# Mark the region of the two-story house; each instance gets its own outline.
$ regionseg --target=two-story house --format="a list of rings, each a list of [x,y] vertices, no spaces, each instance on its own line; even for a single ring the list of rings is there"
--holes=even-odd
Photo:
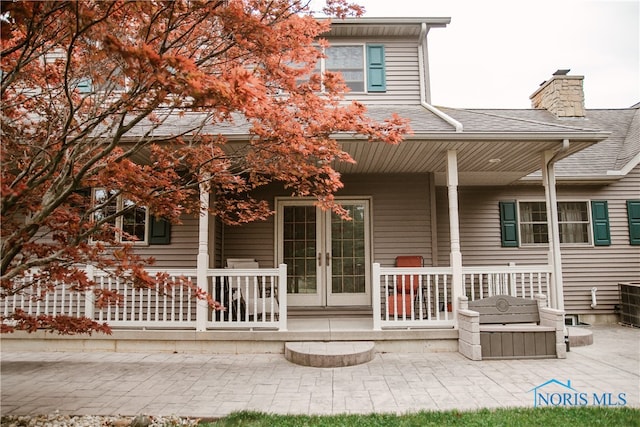
[[[610,110],[585,110],[581,77],[559,72],[532,94],[532,110],[493,110],[444,108],[431,105],[429,68],[428,33],[446,26],[450,18],[360,18],[334,22],[326,37],[331,45],[319,69],[341,71],[350,90],[345,99],[363,102],[373,117],[385,117],[394,112],[410,120],[413,133],[397,146],[372,144],[343,134],[337,139],[357,163],[336,165],[345,185],[336,197],[352,216],[350,222],[315,206],[312,200],[290,197],[285,189],[272,185],[257,195],[268,200],[276,214],[267,220],[240,226],[228,226],[208,215],[185,216],[182,224],[164,228],[145,223],[143,232],[149,245],[139,245],[138,251],[157,260],[154,269],[166,271],[178,280],[192,280],[229,307],[225,314],[212,313],[190,295],[178,293],[164,299],[105,281],[102,285],[120,289],[128,303],[104,312],[79,303],[86,312],[116,328],[113,337],[69,338],[62,347],[92,346],[133,350],[143,342],[159,350],[200,349],[210,351],[281,351],[286,340],[374,340],[384,349],[393,349],[389,342],[417,342],[417,350],[456,350],[457,334],[455,316],[460,295],[473,299],[500,293],[532,298],[535,293],[547,294],[550,305],[581,321],[615,321],[620,301],[618,283],[640,280],[640,115],[638,107]],[[241,125],[224,128],[236,143],[250,138]],[[36,335],[28,338],[46,343],[53,338]],[[216,195],[203,192],[201,199],[205,204]],[[51,310],[66,310],[65,306],[51,304]],[[331,330],[341,323],[347,330]],[[180,126],[180,117],[171,126]]]

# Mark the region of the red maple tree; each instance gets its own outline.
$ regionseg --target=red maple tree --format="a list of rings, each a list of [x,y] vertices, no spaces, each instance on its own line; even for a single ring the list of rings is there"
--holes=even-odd
[[[371,121],[361,103],[343,103],[344,84],[339,74],[314,75],[314,67],[326,43],[320,36],[330,28],[329,20],[315,20],[305,1],[290,0],[148,1],[95,1],[64,2],[34,1],[2,2],[1,49],[2,145],[0,299],[31,292],[33,281],[46,285],[39,294],[29,294],[28,298],[42,298],[60,283],[68,283],[77,292],[93,292],[99,307],[117,303],[119,295],[98,288],[80,265],[91,265],[121,277],[129,277],[135,286],[152,287],[157,282],[144,271],[154,260],[140,258],[133,249],[134,234],[118,218],[134,215],[139,206],[149,210],[154,217],[178,223],[182,214],[199,212],[198,186],[206,182],[215,196],[209,212],[228,223],[243,223],[263,219],[272,214],[267,202],[250,196],[254,188],[278,181],[296,196],[313,196],[324,207],[340,211],[332,196],[343,185],[332,163],[353,161],[333,136],[339,133],[361,134],[370,140],[397,144],[408,130],[407,123],[394,115],[382,123]],[[86,318],[34,316],[18,310],[2,316],[2,332],[43,328],[64,333],[110,332],[109,326]],[[338,18],[351,14],[360,15],[364,10],[343,0],[330,0],[325,11]],[[230,147],[222,133],[224,126],[242,127],[250,137],[242,146]]]

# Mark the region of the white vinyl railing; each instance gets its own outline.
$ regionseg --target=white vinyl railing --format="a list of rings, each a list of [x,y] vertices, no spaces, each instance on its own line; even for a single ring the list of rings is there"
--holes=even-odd
[[[96,270],[90,266],[86,268],[86,275],[95,282],[98,288],[117,294],[120,301],[99,308],[92,291],[78,292],[73,284],[54,283],[47,286],[35,279],[33,275],[20,279],[23,290],[19,293],[0,299],[0,310],[5,318],[19,308],[30,315],[87,317],[115,328],[158,329],[196,329],[198,324],[199,306],[207,303],[198,300],[196,289],[197,269],[147,269],[148,274],[156,278],[156,287],[135,287],[127,280]],[[208,286],[205,290],[226,308],[221,311],[207,310],[202,323],[209,329],[243,328],[247,329],[262,328],[286,330],[286,294],[279,295],[279,288],[286,289],[286,264],[278,268],[264,269],[211,269],[207,271]]]
[[[510,265],[508,266],[463,267],[464,295],[471,301],[497,295],[507,295],[524,298],[535,299],[536,294],[550,295],[551,278],[552,270],[550,265]]]
[[[382,267],[378,264],[373,264],[373,313],[374,330],[385,328],[409,328],[452,327],[455,323],[455,305],[453,299],[453,269],[449,267]],[[466,295],[469,301],[499,295],[508,295],[525,298],[535,299],[536,294],[550,295],[552,268],[548,265],[534,265],[522,266],[511,265],[501,266],[462,267],[462,277],[461,294]]]
[[[448,267],[439,268],[427,267],[382,267],[378,264],[373,265],[373,313],[374,330],[379,330],[383,328],[398,328],[453,327],[454,321],[452,310],[453,297],[452,292],[452,269]]]
[[[148,287],[134,287],[128,281],[99,272],[93,276],[99,288],[113,292],[117,292],[122,298],[118,304],[112,304],[104,308],[95,307],[93,318],[99,322],[105,322],[113,327],[120,328],[195,328],[197,300],[195,296],[196,269],[182,270],[168,269],[170,270],[146,270],[153,277],[157,276],[155,289]]]
[[[286,265],[282,264],[278,268],[214,269],[209,269],[207,273],[209,280],[209,292],[215,300],[221,302],[226,310],[212,312],[207,323],[207,328],[269,328],[284,331],[287,327],[287,309],[286,292],[279,292],[280,289],[286,290]]]
[[[39,316],[44,315],[59,316],[63,315],[76,317],[85,315],[87,307],[86,299],[84,295],[74,290],[71,285],[63,284],[55,284],[50,288],[39,282],[33,280],[33,275],[28,275],[17,280],[16,287],[22,288],[21,292],[3,298],[1,303],[3,316],[6,317],[17,309],[19,309],[31,316]]]
[[[18,308],[33,316],[46,315],[85,316],[116,328],[247,329],[264,329],[287,330],[287,305],[286,284],[286,265],[282,264],[277,268],[235,269],[210,269],[206,271],[207,281],[205,290],[225,307],[224,311],[201,310],[203,303],[196,298],[197,269],[178,269],[148,270],[152,277],[159,273],[156,288],[134,287],[127,281],[87,267],[87,274],[102,289],[117,293],[121,298],[119,303],[102,308],[96,305],[93,292],[79,293],[72,284],[56,283],[49,287],[28,277],[19,280],[24,287],[23,292],[0,299],[0,310],[6,318]],[[372,285],[374,330],[385,328],[408,328],[451,327],[455,325],[455,310],[452,267],[383,267],[373,263]],[[472,300],[503,294],[533,299],[536,294],[550,295],[552,269],[547,265],[517,266],[504,266],[463,267],[460,294]]]

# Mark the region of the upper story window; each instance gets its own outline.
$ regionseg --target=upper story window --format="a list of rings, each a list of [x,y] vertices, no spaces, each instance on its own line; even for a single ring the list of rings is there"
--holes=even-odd
[[[373,44],[351,44],[349,45],[333,45],[325,49],[326,57],[317,63],[315,72],[322,73],[327,71],[341,73],[346,85],[351,91],[356,93],[377,92],[386,92],[385,54],[383,45]]]
[[[563,201],[557,203],[559,241],[563,244],[592,244],[596,246],[606,246],[611,244],[611,240],[609,226],[608,205],[606,201]],[[542,201],[506,201],[500,203],[500,215],[502,247],[516,247],[522,245],[548,244],[549,240],[546,203]]]
[[[340,72],[342,75],[346,85],[350,88],[352,92],[365,92],[365,86],[364,46],[360,45],[350,46],[331,46],[325,50],[326,57],[325,62],[325,71]]]

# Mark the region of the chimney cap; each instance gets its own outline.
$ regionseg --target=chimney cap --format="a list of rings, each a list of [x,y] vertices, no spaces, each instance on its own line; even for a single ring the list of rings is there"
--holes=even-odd
[[[559,69],[552,74],[555,76],[567,75],[570,70],[571,69]]]

